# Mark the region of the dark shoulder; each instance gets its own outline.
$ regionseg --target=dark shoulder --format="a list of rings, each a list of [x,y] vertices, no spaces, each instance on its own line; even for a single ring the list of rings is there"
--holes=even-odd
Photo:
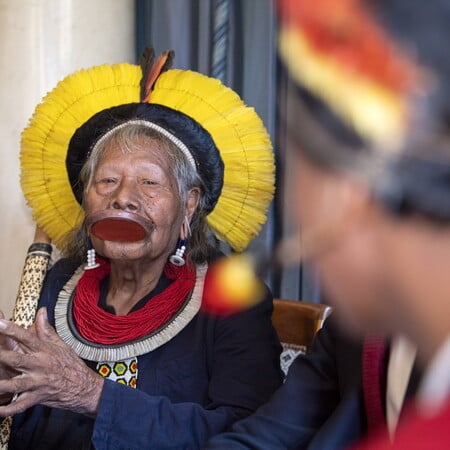
[[[80,264],[79,263],[67,258],[61,258],[53,264],[47,274],[46,278],[46,282],[51,281],[55,281],[60,279],[64,280],[68,280],[73,274]]]
[[[361,368],[364,337],[357,337],[351,334],[336,317],[335,311],[325,322],[323,327],[318,333],[313,347],[317,348],[320,353],[325,349],[331,355],[332,353],[338,372],[352,374],[352,378],[359,376]]]
[[[47,273],[43,285],[40,295],[39,306],[43,306],[47,307],[50,323],[52,323],[53,310],[59,293],[67,282],[71,277],[79,265],[79,263],[63,258],[53,264]]]
[[[362,348],[363,342],[364,337],[357,337],[353,334],[347,330],[338,318],[335,312],[332,312],[330,316],[326,319],[322,328],[318,334],[330,341],[334,342],[334,345],[341,347],[351,347]]]

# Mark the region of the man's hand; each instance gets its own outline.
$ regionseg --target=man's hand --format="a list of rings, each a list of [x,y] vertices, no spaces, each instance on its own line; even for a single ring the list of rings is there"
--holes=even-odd
[[[46,309],[42,307],[37,313],[35,323],[28,331],[23,328],[1,318],[0,323],[0,340],[5,345],[0,345],[0,360],[7,376],[0,380],[0,395],[15,393],[19,396],[13,403],[5,406],[0,406],[0,416],[7,416],[19,413],[37,404],[41,404],[51,407],[65,409],[95,417],[98,407],[104,380],[101,376],[90,369],[85,364],[68,345],[63,342],[48,323]]]

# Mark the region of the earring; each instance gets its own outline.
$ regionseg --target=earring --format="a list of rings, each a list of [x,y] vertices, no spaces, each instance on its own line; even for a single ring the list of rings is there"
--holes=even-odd
[[[185,260],[183,257],[186,249],[187,239],[181,239],[178,241],[178,245],[175,254],[170,255],[169,261],[176,266],[180,267],[184,265],[185,264]]]
[[[179,240],[175,254],[174,254],[169,257],[169,261],[176,266],[180,267],[185,264],[184,254],[186,249],[187,243],[187,238],[191,233],[189,219],[185,216],[182,226],[182,236]]]
[[[96,255],[95,250],[92,245],[90,238],[88,239],[87,262],[87,263],[84,268],[84,270],[90,270],[96,268],[100,266],[100,264],[96,262]]]

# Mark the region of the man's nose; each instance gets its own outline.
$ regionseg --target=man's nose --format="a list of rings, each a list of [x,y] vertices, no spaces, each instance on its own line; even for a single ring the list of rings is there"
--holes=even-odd
[[[131,177],[123,177],[120,182],[113,194],[112,199],[112,206],[114,209],[118,209],[131,211],[135,211],[139,210],[140,206],[138,195],[138,190],[136,185],[136,181]]]

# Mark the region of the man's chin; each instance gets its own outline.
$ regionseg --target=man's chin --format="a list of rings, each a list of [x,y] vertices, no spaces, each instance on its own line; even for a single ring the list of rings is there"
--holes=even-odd
[[[145,241],[128,242],[106,241],[102,241],[95,247],[99,247],[98,254],[103,257],[111,261],[135,261],[146,257],[148,252],[145,248]]]
[[[360,339],[368,335],[388,335],[384,325],[379,320],[375,320],[374,317],[368,317],[362,314],[359,314],[354,311],[350,311],[336,305],[333,309],[333,314],[337,320],[341,329],[350,337],[356,339]]]

